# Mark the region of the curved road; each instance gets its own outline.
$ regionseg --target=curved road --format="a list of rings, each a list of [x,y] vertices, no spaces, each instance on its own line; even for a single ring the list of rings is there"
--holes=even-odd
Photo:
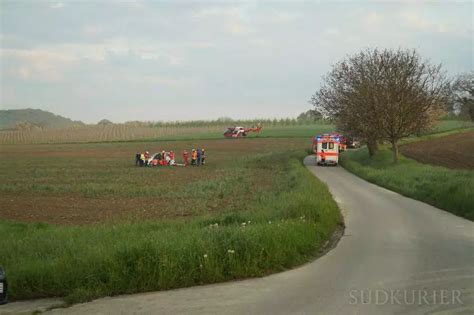
[[[225,314],[418,314],[426,313],[445,314],[474,314],[474,223],[420,202],[408,198],[371,184],[351,174],[340,167],[327,168],[314,166],[314,157],[307,157],[305,162],[311,172],[327,184],[342,210],[346,224],[345,234],[335,248],[319,259],[296,269],[262,278],[176,290],[99,299],[89,303],[79,304],[69,308],[52,310],[51,313],[83,314],[121,314],[140,313],[179,314],[186,313]]]

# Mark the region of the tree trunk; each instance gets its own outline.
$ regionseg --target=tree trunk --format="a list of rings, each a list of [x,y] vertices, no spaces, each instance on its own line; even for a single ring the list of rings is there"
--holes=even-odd
[[[474,123],[474,101],[470,101],[472,102],[469,102],[467,106],[468,106],[468,111],[471,121],[473,121]]]
[[[368,139],[367,141],[367,145],[370,157],[374,156],[377,153],[378,149],[378,144],[376,139]]]
[[[393,162],[394,164],[398,163],[399,157],[399,151],[398,147],[397,140],[392,140],[391,142],[392,146]]]

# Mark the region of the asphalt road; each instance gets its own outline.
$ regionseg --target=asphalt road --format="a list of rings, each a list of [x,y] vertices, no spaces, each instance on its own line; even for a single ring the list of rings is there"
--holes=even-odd
[[[474,314],[474,223],[420,202],[402,196],[369,183],[349,173],[341,167],[315,167],[313,157],[308,157],[305,162],[314,174],[327,184],[342,210],[346,224],[345,233],[336,247],[324,256],[315,261],[293,270],[262,278],[162,292],[105,298],[64,309],[56,309],[50,313],[81,314],[129,314],[134,313],[183,314],[345,314]]]

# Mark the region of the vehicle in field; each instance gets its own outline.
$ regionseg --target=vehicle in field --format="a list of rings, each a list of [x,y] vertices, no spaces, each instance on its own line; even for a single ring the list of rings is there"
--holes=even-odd
[[[359,148],[361,144],[360,145],[360,141],[356,140],[358,139],[352,137],[348,137],[346,142],[347,146],[347,148]]]
[[[329,134],[329,135],[337,139],[339,139],[339,152],[347,151],[346,150],[348,146],[347,144],[348,142],[348,138],[341,134],[334,132],[332,133]]]
[[[223,135],[227,138],[233,138],[246,137],[250,132],[254,132],[259,133],[263,127],[259,126],[250,128],[240,127],[242,126],[238,126],[236,127],[228,127],[227,131]]]
[[[340,143],[341,139],[338,134],[322,134],[317,136],[313,138],[313,146],[312,148],[316,158],[317,165],[328,165],[337,166],[339,157]]]

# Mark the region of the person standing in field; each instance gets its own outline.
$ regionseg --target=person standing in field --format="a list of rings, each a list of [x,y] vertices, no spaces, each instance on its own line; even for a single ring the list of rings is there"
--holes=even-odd
[[[136,166],[140,165],[140,160],[141,156],[140,152],[136,152],[135,159],[135,164]]]
[[[187,166],[189,165],[189,154],[187,150],[185,150],[184,149],[183,154],[184,165]]]
[[[201,153],[201,149],[198,148],[197,151],[197,166],[200,166],[201,162],[201,158],[202,154]]]
[[[205,161],[206,157],[205,150],[203,147],[201,150],[201,165],[205,165]]]
[[[194,166],[196,165],[197,157],[197,153],[196,149],[193,148],[192,151],[191,161],[191,165]]]

